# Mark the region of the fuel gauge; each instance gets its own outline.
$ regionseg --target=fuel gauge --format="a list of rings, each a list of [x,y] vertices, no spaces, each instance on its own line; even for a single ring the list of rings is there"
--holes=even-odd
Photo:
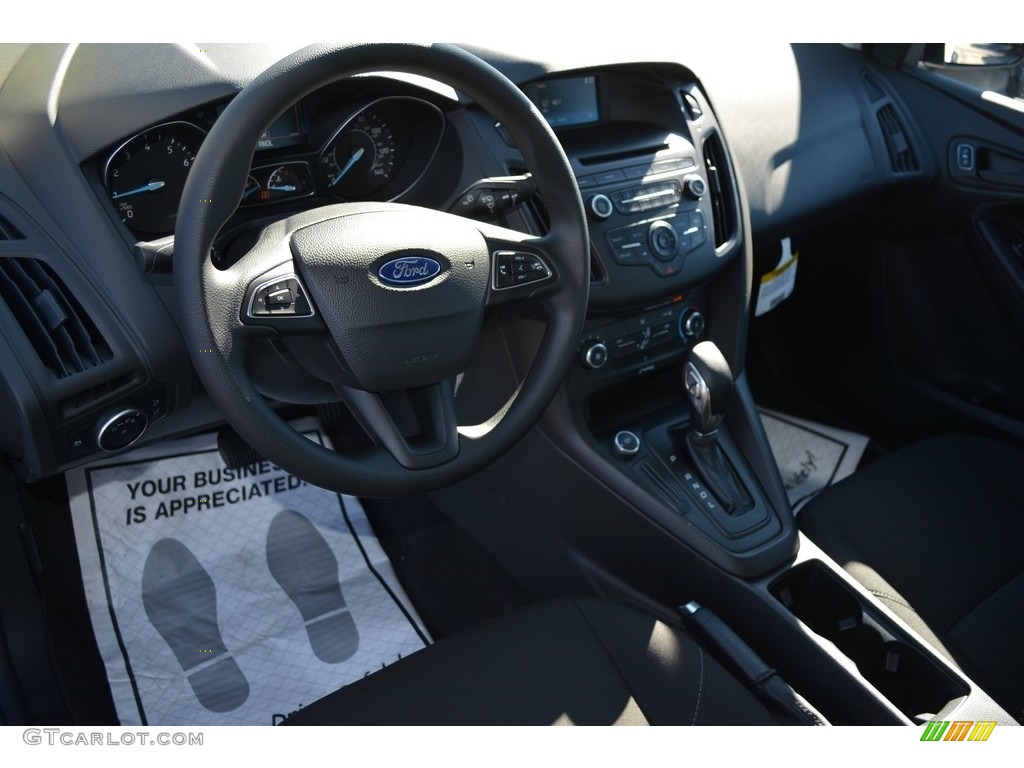
[[[302,162],[293,162],[277,165],[264,166],[252,169],[243,192],[241,205],[248,206],[278,202],[305,197],[313,194],[315,190],[314,183],[308,163]]]

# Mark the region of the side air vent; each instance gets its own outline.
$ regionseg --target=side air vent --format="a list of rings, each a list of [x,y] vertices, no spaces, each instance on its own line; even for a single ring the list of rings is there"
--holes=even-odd
[[[59,378],[64,378],[97,366],[111,358],[111,352],[104,339],[55,272],[42,261],[29,258],[0,258],[0,295],[15,317],[43,364]]]
[[[0,241],[11,240],[17,240],[24,239],[24,235],[12,224],[2,216],[0,216]]]
[[[734,205],[735,193],[725,156],[724,146],[718,134],[712,132],[703,143],[703,151],[713,218],[714,242],[717,249],[733,238],[737,232],[736,210]]]
[[[907,137],[905,129],[896,109],[892,104],[886,104],[879,109],[877,113],[878,119],[889,155],[893,171],[897,173],[911,173],[919,170],[918,161]]]

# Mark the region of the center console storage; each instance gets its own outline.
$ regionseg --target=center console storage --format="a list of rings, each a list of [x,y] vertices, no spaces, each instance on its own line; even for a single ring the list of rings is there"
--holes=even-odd
[[[930,719],[970,692],[968,685],[941,665],[931,652],[920,646],[848,586],[823,562],[811,560],[792,568],[769,584],[769,591],[786,608],[817,634],[832,642],[838,650],[854,662],[863,677],[910,719],[920,722]]]

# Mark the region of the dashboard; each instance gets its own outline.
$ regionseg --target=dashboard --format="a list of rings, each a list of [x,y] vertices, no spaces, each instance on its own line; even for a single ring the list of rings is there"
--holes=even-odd
[[[8,271],[0,313],[8,365],[0,405],[16,415],[19,428],[0,435],[0,446],[27,479],[47,476],[127,444],[211,427],[222,419],[196,382],[179,329],[181,304],[171,267],[177,210],[190,167],[203,150],[204,138],[240,89],[284,53],[264,46],[225,46],[212,54],[184,45],[35,45],[0,49],[3,181],[0,185],[0,221],[10,236],[0,244]],[[590,310],[570,383],[585,413],[608,414],[615,386],[667,372],[685,350],[717,325],[727,355],[740,354],[750,246],[734,156],[709,93],[695,72],[669,58],[650,64],[590,60],[545,67],[480,51],[518,84],[553,128],[565,151],[585,205],[590,231]],[[315,89],[263,128],[234,212],[213,244],[214,265],[229,265],[249,248],[265,226],[289,216],[338,202],[391,201],[445,211],[533,234],[546,232],[547,212],[521,154],[501,124],[443,83],[389,73],[372,73]],[[264,356],[251,362],[271,397],[282,380],[307,393],[300,402],[321,402],[326,396],[322,383],[304,381],[287,353],[269,342]],[[535,278],[511,262],[497,265],[491,291],[517,288]],[[728,300],[711,301],[715,289]]]
[[[723,250],[737,235],[738,207],[724,143],[709,103],[689,73],[628,68],[603,68],[536,79],[521,86],[558,135],[571,159],[591,224],[595,302],[610,307],[641,303],[707,279],[718,267]],[[409,202],[476,218],[512,221],[522,229],[543,233],[547,222],[542,200],[534,199],[529,173],[506,132],[471,107],[456,107],[414,89],[396,93],[395,82],[370,80],[326,87],[301,100],[269,125],[259,139],[236,213],[217,244],[215,257],[222,265],[239,236],[277,217],[335,202],[374,201]],[[136,243],[145,268],[169,269],[167,242],[173,231],[185,180],[206,135],[231,99],[224,99],[172,115],[100,150],[82,169],[108,199],[117,218]],[[494,165],[478,179],[453,187],[455,170],[473,145],[496,156]],[[472,122],[460,127],[463,115]]]

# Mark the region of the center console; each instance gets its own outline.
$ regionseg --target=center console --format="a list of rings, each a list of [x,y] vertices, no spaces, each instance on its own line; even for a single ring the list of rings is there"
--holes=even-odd
[[[729,159],[724,133],[696,79],[678,68],[669,71],[624,69],[526,91],[553,122],[575,172],[590,223],[592,277],[589,312],[564,389],[534,431],[502,461],[459,488],[433,495],[444,510],[487,547],[534,598],[577,589],[643,602],[655,612],[694,601],[714,611],[834,724],[908,724],[939,715],[1013,722],[996,704],[799,533],[743,370],[753,257],[739,188]],[[527,369],[543,329],[537,322],[515,318],[502,329],[501,354],[490,358],[488,375],[507,362],[511,382]],[[527,202],[531,229],[544,230],[543,202]],[[523,173],[511,160],[504,165],[510,173]],[[525,481],[508,484],[509,472]]]

